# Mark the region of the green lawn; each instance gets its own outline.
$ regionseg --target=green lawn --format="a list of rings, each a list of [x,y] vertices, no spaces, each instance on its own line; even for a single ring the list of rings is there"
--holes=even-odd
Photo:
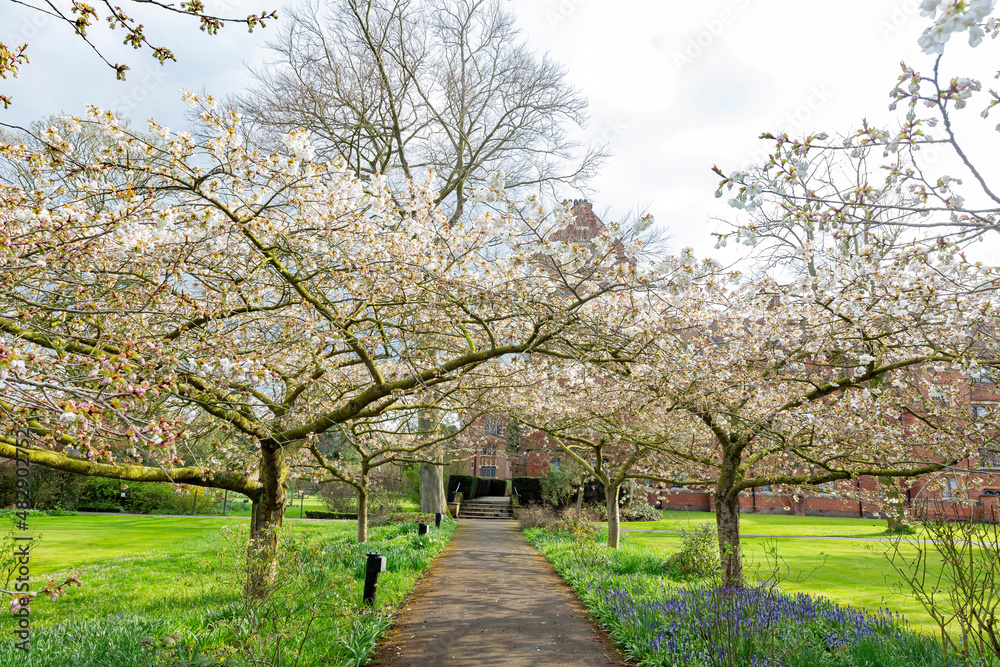
[[[783,515],[751,514],[741,514],[741,533],[772,535],[793,535],[856,537],[884,537],[886,533],[886,520]],[[708,512],[662,511],[663,520],[654,522],[622,522],[622,528],[677,530],[706,522],[715,525],[715,514]]]
[[[33,576],[85,566],[107,559],[170,547],[181,541],[208,536],[217,536],[222,525],[244,523],[246,519],[239,517],[186,517],[182,518],[135,515],[92,515],[82,514],[78,516],[31,516],[30,523],[31,531],[42,539],[32,553],[31,566]]]
[[[31,569],[35,587],[49,578],[60,579],[79,570],[83,588],[72,588],[58,601],[41,600],[32,605],[33,651],[28,662],[10,644],[16,618],[0,614],[0,665],[40,667],[135,667],[159,664],[196,664],[179,652],[183,648],[211,658],[212,664],[230,664],[242,642],[259,642],[261,646],[274,645],[274,639],[247,629],[241,596],[247,519],[239,517],[169,517],[106,515],[83,515],[62,517],[31,516],[31,528],[43,538],[32,552]],[[283,588],[290,594],[276,597],[276,605],[287,607],[283,632],[300,638],[314,601],[324,618],[310,626],[319,631],[306,647],[310,657],[299,666],[360,664],[419,574],[449,538],[455,523],[449,521],[429,537],[417,538],[415,524],[371,528],[369,544],[356,545],[354,522],[289,522],[282,531],[289,540],[282,553]],[[388,570],[379,579],[378,604],[374,613],[364,611],[361,601],[364,553],[373,549],[389,557]],[[157,646],[167,636],[180,638],[165,662],[152,661],[140,644],[145,641]]]

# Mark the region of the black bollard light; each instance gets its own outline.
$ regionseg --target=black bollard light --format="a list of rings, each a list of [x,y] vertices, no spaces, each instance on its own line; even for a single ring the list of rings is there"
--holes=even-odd
[[[443,514],[439,512],[435,514],[435,526],[436,528],[440,528],[441,522],[442,522]]]
[[[363,599],[364,604],[374,607],[376,594],[378,576],[380,572],[384,572],[386,568],[386,558],[375,552],[372,552],[367,554]]]
[[[426,535],[428,532],[428,525],[424,523],[418,523],[418,535],[421,536]]]

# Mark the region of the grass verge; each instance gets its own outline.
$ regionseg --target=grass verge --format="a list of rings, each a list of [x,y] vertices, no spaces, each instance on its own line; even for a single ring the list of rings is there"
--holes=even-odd
[[[39,567],[33,576],[52,578],[80,570],[84,587],[55,602],[40,601],[33,604],[31,651],[26,655],[13,646],[14,619],[8,615],[0,616],[0,665],[7,667],[143,667],[157,665],[347,666],[363,664],[407,592],[453,534],[454,523],[446,522],[429,536],[417,537],[415,524],[397,524],[371,528],[369,543],[357,545],[354,523],[296,522],[285,525],[281,550],[281,572],[277,591],[261,604],[248,604],[241,594],[247,523],[239,520],[84,516],[43,518],[35,527],[44,536],[38,547]],[[370,609],[361,604],[365,554],[371,550],[387,556],[387,571],[380,576],[376,607]],[[52,555],[62,558],[62,567],[53,566]]]
[[[692,667],[723,665],[783,665],[788,667],[865,665],[869,667],[931,667],[944,664],[939,642],[910,628],[900,616],[884,610],[869,612],[840,605],[826,598],[756,589],[735,596],[706,585],[678,586],[665,577],[665,552],[626,538],[618,550],[608,549],[602,542],[602,534],[592,538],[560,531],[533,528],[525,531],[526,537],[554,566],[559,574],[574,588],[589,611],[601,622],[630,658],[643,666],[683,664]],[[953,655],[947,664],[959,665]]]

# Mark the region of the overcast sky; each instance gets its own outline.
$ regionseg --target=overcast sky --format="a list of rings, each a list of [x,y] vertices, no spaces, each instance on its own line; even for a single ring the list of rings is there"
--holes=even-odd
[[[588,138],[609,143],[614,156],[593,184],[595,209],[616,216],[647,209],[672,234],[674,247],[693,246],[702,255],[710,252],[714,242],[709,233],[717,228],[711,217],[729,212],[713,195],[718,180],[709,169],[716,163],[728,173],[760,157],[767,144],[755,138],[764,130],[785,130],[794,135],[820,129],[835,134],[857,126],[864,117],[880,125],[890,121],[888,93],[896,82],[900,59],[929,71],[932,61],[915,44],[928,19],[919,17],[919,0],[841,0],[837,3],[796,0],[704,0],[698,3],[667,0],[508,0],[532,46],[566,65],[568,80],[590,100],[591,116]],[[156,13],[146,28],[151,39],[174,49],[179,61],[160,67],[147,53],[131,51],[96,33],[112,61],[124,60],[133,67],[125,84],[64,27],[9,2],[0,2],[0,40],[10,45],[29,41],[31,64],[23,67],[20,79],[0,81],[0,90],[15,97],[12,109],[0,112],[2,122],[24,124],[50,113],[83,113],[86,103],[125,110],[138,122],[153,117],[174,129],[183,128],[185,108],[177,92],[181,87],[222,96],[239,90],[248,80],[244,64],[260,63],[266,56],[264,43],[277,24],[249,35],[239,25],[230,25],[214,38],[198,32],[193,22]],[[974,52],[961,43],[949,51],[948,66],[958,73],[991,76],[983,47]],[[206,0],[209,10],[231,15],[281,8],[268,0]],[[970,143],[985,150],[990,144],[970,134]],[[993,123],[972,124],[970,131],[987,132]]]

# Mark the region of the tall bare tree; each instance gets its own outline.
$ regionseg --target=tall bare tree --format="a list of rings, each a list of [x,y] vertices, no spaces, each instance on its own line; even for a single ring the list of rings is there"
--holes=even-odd
[[[605,153],[602,147],[583,148],[567,130],[586,124],[586,101],[564,81],[563,69],[547,57],[537,57],[524,42],[510,12],[497,0],[337,0],[327,3],[314,2],[293,10],[279,37],[269,44],[276,58],[256,72],[257,86],[237,101],[245,117],[279,134],[303,127],[315,136],[316,149],[326,157],[343,159],[358,176],[385,175],[393,188],[432,170],[436,177],[437,201],[456,220],[477,200],[472,190],[494,188],[503,178],[509,193],[525,190],[551,195],[567,187],[579,187],[593,174]]]

